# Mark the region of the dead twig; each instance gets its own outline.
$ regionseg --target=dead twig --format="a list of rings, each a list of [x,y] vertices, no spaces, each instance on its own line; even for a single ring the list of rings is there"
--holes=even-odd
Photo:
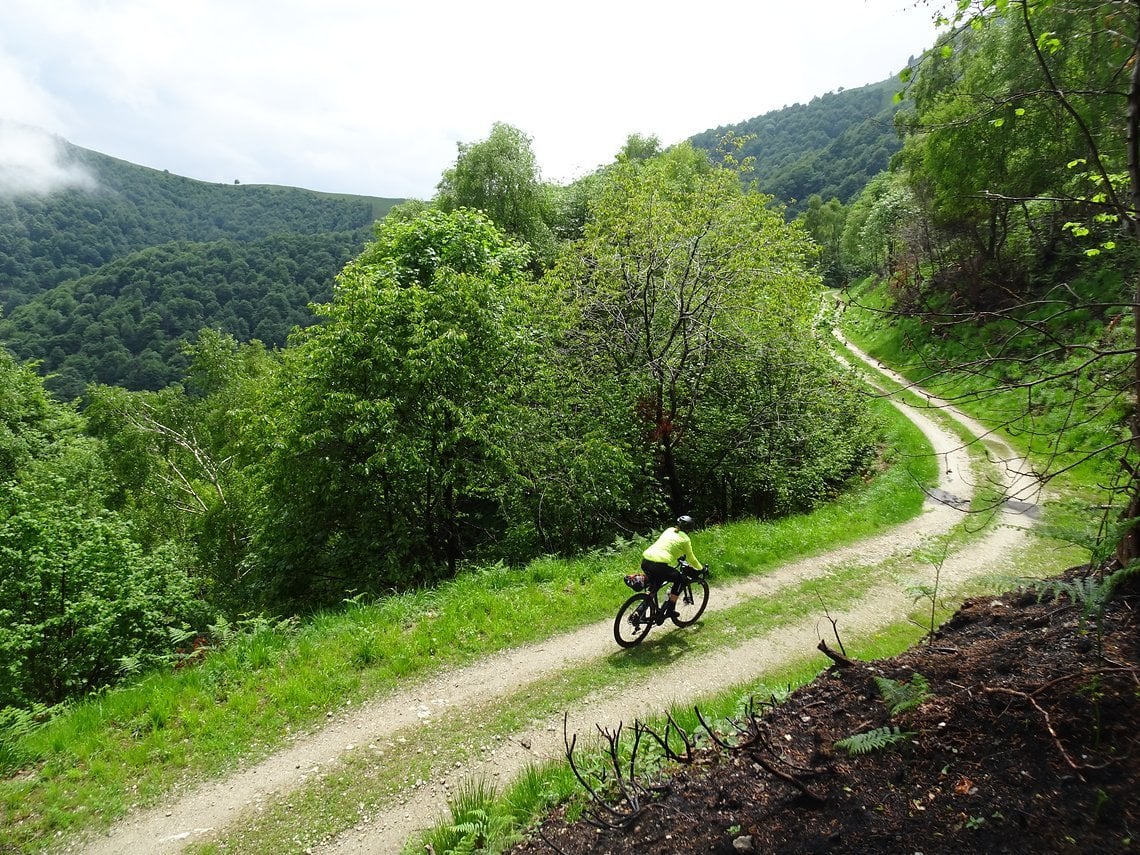
[[[830,616],[822,597],[819,598],[826,618],[832,626],[832,631],[841,654],[846,659],[847,654],[838,631],[838,621]],[[820,649],[826,651],[826,645],[821,637],[821,645]]]
[[[1073,760],[1065,749],[1051,724],[1051,720],[1047,711],[1039,705],[1032,695],[1022,691],[1000,687],[987,687],[982,690],[987,694],[1004,694],[1021,698],[1034,707],[1041,715],[1044,720],[1046,728],[1058,750],[1070,768],[1077,772],[1079,777],[1084,778],[1079,775],[1081,770],[1091,768],[1079,765]]]
[[[569,855],[566,852],[547,836],[543,828],[539,826],[538,831],[539,837],[559,855]]]
[[[568,734],[568,711],[564,716],[564,739],[565,753],[573,773],[590,797],[596,808],[586,819],[592,824],[612,829],[626,827],[640,812],[640,805],[635,802],[628,802],[629,810],[622,810],[612,807],[590,783],[578,767],[574,755],[577,733],[571,738]],[[620,776],[620,768],[617,764],[616,757],[611,757],[611,763]],[[613,817],[614,821],[606,820],[605,816]]]
[[[733,721],[734,726],[744,737],[739,743],[731,744],[721,739],[705,720],[699,708],[695,707],[695,711],[700,722],[715,743],[722,748],[730,751],[741,750],[762,746],[775,756],[768,745],[764,742],[762,732],[754,716],[748,715],[752,726],[743,728]],[[787,783],[808,799],[819,804],[826,803],[826,798],[815,792],[795,776],[778,768],[758,751],[748,755],[753,759],[766,771],[778,779]]]
[[[667,712],[667,724],[663,735],[659,735],[647,725],[639,721],[635,721],[635,729],[639,729],[653,739],[663,750],[667,759],[679,763],[688,764],[692,762],[695,743],[687,732],[677,724],[672,716],[671,712]],[[680,754],[672,749],[669,738],[671,730],[676,732],[684,746],[684,753]]]

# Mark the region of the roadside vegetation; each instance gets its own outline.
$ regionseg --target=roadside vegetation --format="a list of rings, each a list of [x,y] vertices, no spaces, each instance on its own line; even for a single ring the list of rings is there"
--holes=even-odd
[[[177,785],[224,773],[268,754],[290,736],[317,727],[332,715],[397,686],[503,649],[534,641],[584,623],[611,617],[623,594],[621,578],[636,562],[642,543],[633,541],[572,559],[541,558],[518,568],[492,564],[435,587],[373,599],[360,597],[304,621],[255,619],[214,624],[165,667],[71,705],[47,722],[8,729],[0,746],[9,769],[35,769],[35,773],[3,780],[4,830],[0,845],[23,849],[48,843],[56,833],[102,827],[133,806],[152,804]],[[711,528],[695,536],[698,552],[713,561],[718,584],[765,571],[794,558],[820,554],[913,516],[922,507],[922,487],[935,479],[935,466],[923,437],[888,405],[878,405],[885,423],[883,468],[872,478],[817,511],[770,522],[744,521]],[[816,609],[819,601],[810,595],[801,608]]]
[[[870,661],[892,657],[930,638],[966,596],[999,593],[1056,573],[1074,564],[1095,560],[1099,542],[1095,520],[1090,523],[1087,504],[1098,492],[1095,470],[1082,466],[1050,486],[1032,542],[1018,556],[1017,571],[996,571],[953,593],[914,589],[915,611],[906,619],[867,638],[845,639],[848,654],[856,660]],[[404,855],[420,852],[429,844],[438,852],[459,851],[477,841],[488,851],[504,851],[527,834],[527,829],[557,807],[572,823],[592,802],[566,762],[560,760],[529,769],[519,779],[500,789],[487,781],[472,781],[449,801],[450,816],[407,843]],[[872,371],[873,380],[893,397],[920,408],[962,437],[963,444],[976,448],[972,478],[980,485],[971,505],[973,511],[953,530],[902,562],[913,567],[927,561],[934,568],[949,550],[959,549],[995,522],[992,510],[1004,499],[982,444],[963,427],[928,404],[928,399]],[[794,690],[814,681],[830,663],[823,655],[806,655],[802,661],[786,669],[699,699],[696,703],[707,721],[730,732],[750,703],[778,704]],[[856,568],[846,579],[855,586],[844,590],[844,580],[832,575],[825,586],[782,592],[776,611],[784,615],[816,613],[848,603],[877,579],[888,578],[902,569],[888,562],[876,568]],[[783,622],[770,614],[751,619],[740,612],[767,611],[767,604],[750,603],[747,607],[708,617],[702,623],[702,641],[718,644],[717,620],[752,633],[771,631]],[[846,335],[889,365],[888,353],[859,332],[876,328],[877,314],[850,309],[843,319]],[[671,720],[691,734],[701,730],[692,704],[663,711],[643,722],[662,734]],[[578,761],[585,769],[598,770],[610,763],[607,746],[598,738],[587,739],[578,749]],[[980,420],[989,414],[964,400],[955,405]],[[914,462],[928,467],[937,464],[927,448]],[[865,298],[876,293],[870,282],[857,292]],[[1018,437],[998,430],[1019,450]],[[256,847],[257,834],[248,834],[244,842]],[[1106,419],[1098,427],[1110,431],[1114,422]],[[263,834],[273,826],[269,822],[257,830]],[[655,766],[642,771],[652,777]],[[850,357],[838,343],[835,350]]]

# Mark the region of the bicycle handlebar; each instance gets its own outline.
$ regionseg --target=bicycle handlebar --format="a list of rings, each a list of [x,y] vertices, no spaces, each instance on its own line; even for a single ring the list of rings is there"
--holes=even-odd
[[[687,577],[694,579],[707,579],[710,574],[710,565],[706,564],[699,570],[688,564],[683,557],[678,560],[678,570]]]

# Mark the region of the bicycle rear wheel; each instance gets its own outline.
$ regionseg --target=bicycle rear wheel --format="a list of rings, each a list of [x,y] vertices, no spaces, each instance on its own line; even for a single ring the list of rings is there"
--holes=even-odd
[[[635,646],[643,640],[652,626],[652,617],[654,613],[653,598],[645,593],[637,593],[626,600],[619,610],[614,623],[614,637],[619,645],[626,648]]]
[[[684,586],[675,604],[676,612],[671,619],[676,626],[683,627],[694,623],[703,613],[707,605],[709,594],[709,588],[707,582],[701,579],[693,579]]]

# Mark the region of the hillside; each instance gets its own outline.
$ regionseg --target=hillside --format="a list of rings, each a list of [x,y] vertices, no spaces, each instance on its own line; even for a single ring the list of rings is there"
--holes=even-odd
[[[333,278],[364,246],[372,231],[365,226],[352,231],[314,234],[283,234],[244,243],[230,239],[203,243],[176,241],[140,250],[106,264],[93,273],[66,281],[19,306],[0,320],[0,340],[21,360],[39,360],[47,388],[66,401],[81,395],[90,381],[137,390],[157,390],[183,378],[188,362],[184,349],[204,327],[232,335],[237,341],[259,340],[272,348],[284,345],[291,328],[310,325],[315,319],[308,304],[331,299]]]
[[[95,184],[88,188],[72,188],[45,196],[22,195],[0,201],[0,303],[7,312],[53,286],[92,272],[116,259],[145,248],[178,240],[200,242],[228,239],[247,243],[280,234],[309,234],[347,232],[368,225],[383,215],[398,200],[334,195],[288,187],[210,184],[133,164],[61,141],[65,164],[89,175]]]
[[[400,200],[327,194],[287,187],[207,183],[140,166],[58,140],[65,168],[90,177],[90,183],[43,196],[25,195],[0,200],[0,342],[23,361],[37,361],[51,391],[64,399],[77,398],[91,381],[153,391],[181,378],[185,365],[183,348],[203,326],[217,329],[243,341],[256,338],[271,346],[282,346],[290,328],[312,322],[308,302],[327,299],[334,275],[365,245],[371,225]],[[894,82],[834,93],[692,137],[694,145],[711,150],[726,132],[752,136],[743,153],[755,157],[762,190],[788,202],[794,214],[811,193],[851,200],[899,147],[892,125]]]
[[[312,321],[305,304],[328,296],[334,276],[348,259],[359,253],[372,227],[399,200],[320,193],[291,187],[211,184],[132,164],[58,140],[64,166],[91,179],[84,184],[44,195],[22,194],[0,200],[0,340],[22,360],[40,360],[44,371],[58,374],[48,384],[56,394],[72,398],[91,380],[150,390],[181,376],[180,345],[205,325],[232,333],[240,340],[261,336],[268,345],[282,344],[290,326]]]
[[[845,204],[851,202],[863,189],[869,180],[887,167],[890,157],[902,147],[892,121],[901,104],[895,104],[894,97],[901,85],[896,77],[878,83],[818,96],[806,104],[796,104],[737,123],[711,129],[690,138],[693,145],[712,151],[727,133],[751,137],[742,148],[741,156],[755,157],[755,175],[762,191],[787,204],[791,213],[802,210],[809,196],[816,193],[825,200],[835,197]]]

